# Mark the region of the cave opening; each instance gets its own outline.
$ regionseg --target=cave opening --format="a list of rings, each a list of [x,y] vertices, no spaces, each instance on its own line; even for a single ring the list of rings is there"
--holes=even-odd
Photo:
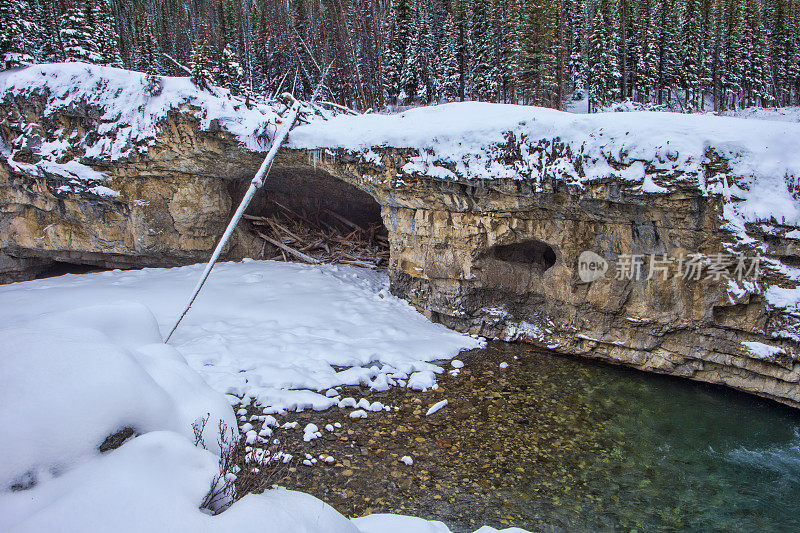
[[[255,235],[264,241],[260,256],[265,259],[296,260],[311,262],[351,264],[357,266],[385,268],[388,264],[389,253],[388,232],[383,223],[380,205],[370,194],[321,170],[278,168],[272,170],[260,194],[256,196],[245,217]]]
[[[111,269],[91,264],[78,263],[59,261],[49,261],[43,265],[40,266],[33,277],[33,279],[40,279],[56,277],[68,274],[83,274],[106,271]]]
[[[503,245],[496,245],[490,248],[487,252],[487,256],[495,260],[518,265],[526,265],[535,269],[543,273],[555,265],[557,258],[555,251],[550,245],[537,239],[531,239],[520,242]]]

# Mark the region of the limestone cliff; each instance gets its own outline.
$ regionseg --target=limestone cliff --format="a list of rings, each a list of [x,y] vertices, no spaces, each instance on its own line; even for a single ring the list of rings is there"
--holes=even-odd
[[[651,158],[638,147],[594,153],[567,140],[567,130],[536,138],[508,133],[480,157],[465,152],[449,159],[432,148],[377,141],[357,147],[326,143],[324,134],[308,144],[311,125],[299,130],[275,163],[274,176],[285,185],[283,194],[296,194],[334,196],[324,183],[346,183],[372,196],[379,203],[391,246],[390,274],[393,291],[436,320],[462,331],[534,343],[554,350],[729,386],[800,407],[797,293],[800,232],[786,210],[795,207],[791,197],[777,217],[764,216],[764,197],[742,192],[759,188],[731,166],[735,157],[721,146],[703,146],[702,154],[684,158],[677,152]],[[28,277],[50,260],[114,267],[167,266],[205,259],[225,224],[245,182],[260,163],[263,147],[244,141],[235,128],[202,116],[190,102],[168,109],[150,135],[133,143],[135,150],[103,153],[94,137],[113,136],[113,146],[120,130],[105,126],[114,121],[100,105],[52,106],[53,96],[45,91],[6,90],[0,102],[0,132],[5,148],[0,163],[0,275],[10,280]],[[758,279],[687,275],[679,257],[692,257],[707,267],[719,256],[761,256]],[[579,276],[579,256],[588,250],[607,262],[607,273],[589,282]],[[246,231],[240,231],[227,257],[258,256],[258,246]],[[629,256],[640,257],[643,276],[614,276]],[[58,144],[68,146],[54,160],[47,152]],[[659,257],[665,259],[654,277],[646,275]],[[81,178],[64,174],[72,164]],[[738,211],[732,211],[738,193],[742,196]],[[499,177],[484,179],[494,170]]]
[[[371,192],[381,202],[391,244],[390,274],[393,292],[406,299],[429,316],[456,329],[485,336],[525,341],[563,353],[582,355],[647,370],[727,385],[800,407],[800,364],[798,360],[796,311],[767,303],[764,292],[797,286],[791,266],[796,263],[798,239],[788,235],[794,228],[773,223],[746,224],[754,239],[746,244],[725,225],[722,197],[704,195],[692,188],[645,195],[630,190],[630,184],[612,178],[582,188],[555,182],[536,192],[525,181],[457,182],[395,174],[409,158],[402,151],[385,150],[385,168],[367,167],[353,154],[340,153],[320,163],[325,170]],[[700,254],[707,262],[717,254],[753,257],[762,252],[759,281],[708,278],[704,271],[699,279],[682,277],[676,257]],[[578,276],[578,259],[585,250],[609,259],[608,272],[588,284]],[[620,257],[641,255],[642,277],[616,277]],[[652,255],[673,259],[663,271],[647,280]]]

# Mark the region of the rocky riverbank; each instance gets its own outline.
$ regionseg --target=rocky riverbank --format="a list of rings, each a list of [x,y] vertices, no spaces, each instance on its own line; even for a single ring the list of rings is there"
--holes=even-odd
[[[368,411],[365,418],[352,418],[355,407],[273,415],[284,428],[272,426],[272,448],[294,456],[270,481],[314,494],[348,516],[388,512],[423,516],[445,522],[454,531],[473,531],[478,523],[500,528],[513,525],[532,531],[704,529],[711,527],[757,529],[762,518],[769,527],[781,528],[797,522],[789,504],[797,472],[790,463],[796,455],[794,430],[800,422],[795,411],[718,387],[653,376],[564,357],[519,344],[493,342],[486,348],[460,354],[463,368],[439,379],[439,389],[419,392],[396,388],[380,393],[357,387],[341,387],[341,396],[391,406],[389,411]],[[773,469],[767,472],[746,465],[747,453],[770,448],[776,461],[764,458],[759,467]],[[770,510],[750,508],[747,493],[770,493]],[[307,440],[309,423],[317,427],[321,436]],[[428,410],[445,399],[448,405],[427,417]],[[249,414],[261,415],[261,409],[249,405]],[[739,415],[733,419],[724,415],[734,407]]]

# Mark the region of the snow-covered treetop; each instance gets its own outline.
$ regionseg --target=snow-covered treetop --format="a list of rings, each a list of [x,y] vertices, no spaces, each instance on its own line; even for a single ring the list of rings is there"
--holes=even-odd
[[[738,200],[736,209],[747,220],[774,218],[788,224],[800,224],[800,204],[791,194],[800,175],[800,150],[796,149],[800,133],[800,124],[705,115],[652,112],[577,114],[536,107],[472,102],[462,102],[413,109],[394,115],[343,116],[294,129],[289,142],[294,148],[325,149],[340,148],[363,154],[370,161],[381,147],[410,148],[418,152],[400,170],[400,174],[455,180],[484,179],[526,179],[538,183],[551,177],[580,186],[595,180],[614,178],[628,182],[634,190],[649,193],[666,192],[676,187],[699,188],[704,194],[716,193]]]

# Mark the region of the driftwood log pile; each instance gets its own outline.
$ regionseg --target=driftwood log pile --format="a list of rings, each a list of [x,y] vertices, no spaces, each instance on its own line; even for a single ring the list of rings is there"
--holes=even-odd
[[[329,263],[347,264],[365,268],[385,268],[388,262],[389,254],[387,232],[383,226],[376,224],[365,227],[359,226],[342,215],[326,209],[311,214],[305,213],[301,214],[274,200],[269,200],[276,206],[276,210],[268,216],[244,215],[253,227],[254,232],[265,241],[260,256],[265,259],[289,261],[297,260],[312,264]]]

